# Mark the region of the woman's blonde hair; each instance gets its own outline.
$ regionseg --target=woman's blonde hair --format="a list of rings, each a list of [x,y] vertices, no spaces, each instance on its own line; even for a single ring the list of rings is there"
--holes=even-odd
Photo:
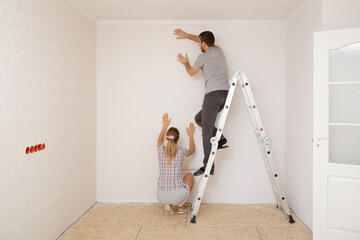
[[[167,160],[167,164],[171,164],[171,163],[175,157],[177,150],[177,142],[179,138],[179,132],[177,128],[171,127],[166,133],[166,137],[168,140],[168,142],[165,148],[165,153]]]

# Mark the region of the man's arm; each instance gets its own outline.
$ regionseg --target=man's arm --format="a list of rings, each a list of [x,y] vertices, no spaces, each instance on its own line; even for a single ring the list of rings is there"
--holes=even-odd
[[[177,39],[188,39],[194,41],[198,43],[200,43],[200,41],[199,37],[195,35],[189,34],[180,29],[175,29],[173,34],[178,36]]]
[[[190,76],[192,76],[196,74],[199,70],[199,69],[190,66],[187,54],[186,53],[185,57],[180,53],[179,52],[178,57],[177,61],[178,61],[184,65],[186,69],[186,70]]]

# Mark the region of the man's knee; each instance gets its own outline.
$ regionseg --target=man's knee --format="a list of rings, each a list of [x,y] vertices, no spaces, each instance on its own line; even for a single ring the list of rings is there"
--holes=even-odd
[[[214,136],[214,126],[212,125],[203,125],[202,128],[203,136],[212,137]]]
[[[195,117],[195,122],[200,126],[202,126],[202,120],[201,122],[202,118],[201,120],[201,114],[197,114]]]

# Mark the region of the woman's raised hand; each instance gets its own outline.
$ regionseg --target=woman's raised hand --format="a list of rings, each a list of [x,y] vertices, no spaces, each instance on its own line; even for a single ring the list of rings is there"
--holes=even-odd
[[[168,127],[171,121],[171,119],[169,119],[168,114],[169,113],[164,113],[162,118],[163,126]]]
[[[192,121],[189,125],[188,129],[187,127],[186,130],[187,134],[191,137],[193,137],[195,130],[194,122],[193,124]]]

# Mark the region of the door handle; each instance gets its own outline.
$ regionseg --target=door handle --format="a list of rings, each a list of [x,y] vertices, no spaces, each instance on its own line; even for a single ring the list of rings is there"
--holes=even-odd
[[[318,137],[317,136],[315,140],[316,142],[316,146],[319,147],[320,147],[320,146],[319,142],[323,140],[328,140],[328,138],[323,137],[319,136]]]
[[[326,140],[330,140],[327,138],[318,136],[316,139],[316,141]]]

